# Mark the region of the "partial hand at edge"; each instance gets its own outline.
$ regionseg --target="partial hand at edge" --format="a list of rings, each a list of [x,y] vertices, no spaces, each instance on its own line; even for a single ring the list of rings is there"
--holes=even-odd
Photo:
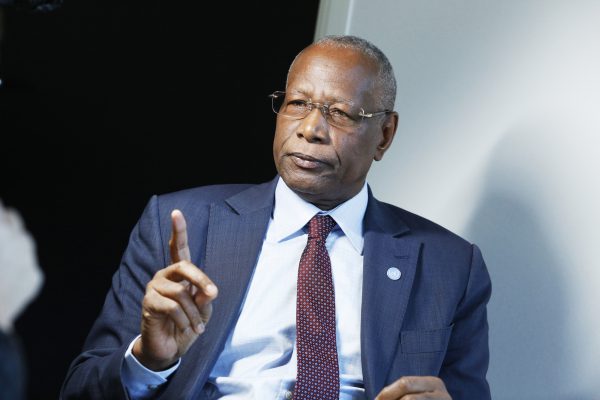
[[[134,356],[147,368],[157,371],[166,369],[172,365],[184,354],[204,331],[212,313],[212,302],[218,294],[218,289],[210,279],[196,266],[191,261],[188,243],[186,221],[181,211],[175,210],[171,213],[172,225],[172,233],[169,243],[172,264],[158,271],[147,285],[142,304],[141,336],[136,342],[132,350]]]
[[[404,376],[382,390],[374,400],[401,400],[408,399],[412,400],[427,399],[452,400],[447,390],[444,383],[440,378],[432,376]]]

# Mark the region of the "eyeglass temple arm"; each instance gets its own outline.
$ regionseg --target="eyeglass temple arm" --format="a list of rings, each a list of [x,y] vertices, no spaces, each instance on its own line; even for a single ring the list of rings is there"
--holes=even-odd
[[[361,109],[361,110],[358,115],[364,118],[370,118],[374,117],[378,115],[386,114],[392,112],[391,110],[386,110],[375,112],[369,113],[365,113],[364,110]]]

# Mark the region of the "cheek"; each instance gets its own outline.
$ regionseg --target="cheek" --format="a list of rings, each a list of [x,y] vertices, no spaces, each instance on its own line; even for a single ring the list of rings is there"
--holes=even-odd
[[[334,146],[338,155],[346,169],[362,169],[365,164],[370,165],[375,155],[376,145],[373,140],[368,140],[366,136],[361,135],[351,136],[347,135],[339,138],[335,141]]]
[[[296,133],[298,130],[298,121],[294,121],[285,119],[280,119],[277,123],[274,136],[273,145],[273,151],[275,158],[280,157],[284,154],[293,150],[297,146]]]
[[[273,143],[273,148],[274,154],[276,154],[280,152],[286,140],[286,136],[283,129],[279,126],[278,126],[275,131]]]

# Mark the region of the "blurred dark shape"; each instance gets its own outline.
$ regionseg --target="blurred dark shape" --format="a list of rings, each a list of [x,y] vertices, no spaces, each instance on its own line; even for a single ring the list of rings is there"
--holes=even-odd
[[[0,0],[0,6],[13,6],[18,9],[21,9],[33,12],[48,12],[54,10],[62,5],[63,0]]]
[[[0,389],[0,400],[20,400],[25,398],[26,391],[25,386],[26,366],[25,368],[22,345],[20,339],[16,335],[0,331],[0,382],[2,382]]]

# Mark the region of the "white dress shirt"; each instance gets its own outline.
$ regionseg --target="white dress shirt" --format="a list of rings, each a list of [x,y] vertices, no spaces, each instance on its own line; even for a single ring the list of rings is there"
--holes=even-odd
[[[363,242],[363,228],[362,223],[368,200],[366,183],[357,195],[332,210],[325,212],[300,198],[279,178],[275,194],[275,205],[255,270],[243,303],[237,323],[227,339],[225,346],[210,374],[209,381],[218,389],[212,398],[227,399],[290,399],[295,380],[297,365],[295,340],[296,336],[296,285],[298,264],[307,241],[307,232],[305,226],[315,214],[330,214],[338,225],[327,238],[326,246],[330,255],[335,293],[337,342],[340,376],[340,400],[365,399],[362,375],[360,345],[360,323],[362,290]],[[176,371],[177,366],[159,373],[144,368],[131,353],[131,345],[125,357],[123,372],[123,381],[133,399],[141,399],[150,395]]]

